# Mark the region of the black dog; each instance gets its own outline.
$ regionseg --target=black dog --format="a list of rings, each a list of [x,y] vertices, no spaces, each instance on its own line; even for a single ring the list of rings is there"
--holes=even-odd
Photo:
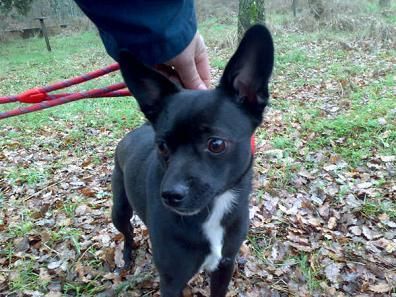
[[[163,297],[179,296],[189,280],[201,269],[211,272],[211,296],[225,296],[233,271],[234,259],[248,231],[248,199],[251,188],[253,158],[250,143],[251,136],[262,121],[262,113],[269,99],[268,82],[273,68],[274,52],[271,35],[264,26],[256,25],[247,31],[238,48],[226,67],[218,87],[213,90],[186,90],[179,87],[159,73],[140,63],[129,52],[121,52],[120,57],[121,72],[129,88],[136,98],[142,111],[150,123],[145,125],[126,135],[117,148],[112,183],[114,202],[112,217],[115,226],[125,236],[124,260],[127,267],[131,264],[131,254],[133,242],[133,228],[129,222],[134,210],[147,226],[152,244],[153,258],[160,275],[160,290]]]

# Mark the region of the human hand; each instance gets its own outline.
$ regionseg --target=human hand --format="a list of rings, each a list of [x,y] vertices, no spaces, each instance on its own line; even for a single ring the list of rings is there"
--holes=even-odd
[[[210,85],[210,72],[208,56],[204,42],[202,36],[197,32],[193,39],[184,51],[174,58],[165,63],[166,64],[172,66],[177,73],[184,87],[191,89],[207,89]]]

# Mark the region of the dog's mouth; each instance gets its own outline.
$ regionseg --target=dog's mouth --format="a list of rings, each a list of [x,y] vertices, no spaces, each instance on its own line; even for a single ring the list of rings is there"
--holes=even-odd
[[[200,207],[199,209],[194,209],[178,207],[174,207],[167,204],[163,201],[163,204],[169,209],[177,214],[181,216],[192,216],[197,214],[201,211]]]

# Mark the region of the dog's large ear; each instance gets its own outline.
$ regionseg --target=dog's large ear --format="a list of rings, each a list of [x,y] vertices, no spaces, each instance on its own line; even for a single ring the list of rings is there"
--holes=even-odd
[[[228,63],[224,71],[224,73],[220,81],[219,88],[224,90],[241,104],[252,116],[255,126],[259,125],[262,119],[262,114],[268,102],[269,96],[268,83],[272,72],[274,61],[274,48],[272,38],[270,33],[266,27],[261,25],[253,25],[245,34],[237,50]]]
[[[121,73],[128,88],[137,100],[142,111],[146,117],[150,122],[154,122],[157,116],[160,112],[164,103],[164,97],[175,93],[179,91],[179,87],[164,76],[162,74],[138,61],[130,52],[124,50],[120,52],[119,61]]]

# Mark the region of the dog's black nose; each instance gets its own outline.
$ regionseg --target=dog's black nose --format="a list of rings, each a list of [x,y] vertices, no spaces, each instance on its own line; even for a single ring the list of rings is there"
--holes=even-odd
[[[169,189],[164,189],[162,192],[162,197],[164,200],[164,202],[170,206],[175,207],[180,206],[181,203],[187,194],[188,192],[188,187],[184,185],[180,184],[178,184]]]

